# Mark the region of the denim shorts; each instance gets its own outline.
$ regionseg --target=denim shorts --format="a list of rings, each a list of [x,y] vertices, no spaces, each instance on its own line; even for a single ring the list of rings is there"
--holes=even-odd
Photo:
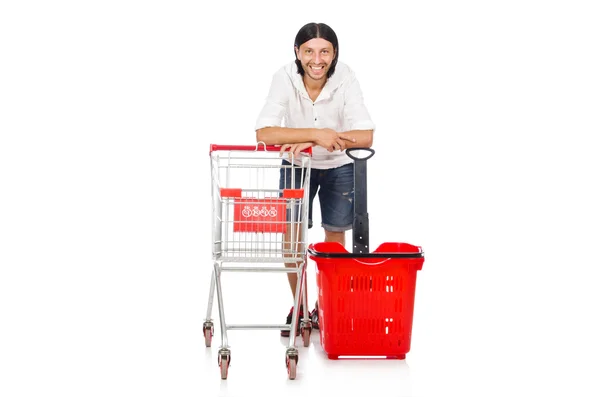
[[[321,225],[325,230],[335,232],[346,231],[352,229],[354,214],[354,164],[350,163],[339,167],[330,169],[311,169],[309,188],[308,229],[313,227],[312,217],[313,201],[318,192],[321,212]],[[292,188],[291,177],[292,173],[290,168],[282,167],[280,173],[279,189]],[[299,189],[303,179],[302,168],[294,166],[294,188]],[[291,163],[283,159],[282,165],[289,167]]]

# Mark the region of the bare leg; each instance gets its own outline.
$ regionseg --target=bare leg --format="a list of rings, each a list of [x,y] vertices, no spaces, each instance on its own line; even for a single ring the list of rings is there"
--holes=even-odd
[[[337,232],[329,231],[325,230],[325,242],[338,242],[344,246],[345,246],[345,232]],[[319,307],[318,306],[318,299],[315,304],[315,308]]]
[[[344,246],[345,246],[345,232],[334,232],[325,230],[325,242],[338,242]],[[288,273],[288,281],[291,289],[292,297],[295,297],[297,281],[297,273]],[[294,249],[294,242],[290,241],[291,237],[291,233],[286,233],[284,240],[284,247],[289,250],[291,248],[292,252]],[[298,267],[300,263],[286,263],[285,266],[293,268],[294,267]],[[294,240],[297,241],[303,241],[303,239],[298,240],[297,233],[301,231],[298,227]],[[284,256],[291,256],[294,254],[284,254]],[[291,228],[288,224],[288,232]]]
[[[325,242],[338,242],[344,246],[345,246],[345,232],[337,232],[329,231],[325,230]],[[292,229],[289,224],[284,239],[284,248],[289,251],[290,250],[293,252],[295,245],[291,240],[291,233],[288,232]],[[297,273],[289,273],[287,274],[292,296],[295,297],[297,281]],[[293,268],[299,266],[299,263],[286,263],[285,266]],[[298,240],[298,233],[300,232],[300,228],[298,226],[294,239],[296,241],[303,241],[303,239]],[[284,254],[285,257],[293,256],[293,254]]]
[[[297,281],[297,277],[298,277],[296,273],[287,273],[289,283],[293,299],[294,297],[295,299]],[[286,263],[285,266],[291,268],[298,267],[298,264],[290,263]]]
[[[334,232],[325,230],[325,242],[338,242],[345,246],[345,232]]]

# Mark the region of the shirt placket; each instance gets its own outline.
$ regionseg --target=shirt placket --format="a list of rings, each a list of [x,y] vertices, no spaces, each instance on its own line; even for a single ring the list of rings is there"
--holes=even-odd
[[[327,83],[317,98],[315,102],[312,103],[313,113],[313,120],[315,128],[321,128],[323,125],[322,121],[324,114],[325,109],[321,104],[321,102],[326,101],[330,98],[331,94]]]
[[[313,102],[310,98],[308,94],[305,90],[304,91],[303,89],[302,94],[303,99],[309,102],[311,106],[312,110],[312,120],[314,128],[319,128],[319,117],[317,109],[318,108],[317,103],[321,100],[319,96],[316,101]]]

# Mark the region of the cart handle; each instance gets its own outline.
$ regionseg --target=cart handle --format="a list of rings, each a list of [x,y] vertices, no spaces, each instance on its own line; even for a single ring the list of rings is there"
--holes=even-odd
[[[227,145],[211,144],[209,154],[215,151],[258,151],[261,143],[263,147],[261,150],[268,152],[278,152],[281,150],[281,146],[277,145],[267,145],[262,141],[254,145]],[[312,148],[310,147],[301,151],[303,153],[307,153],[308,155],[312,155]]]

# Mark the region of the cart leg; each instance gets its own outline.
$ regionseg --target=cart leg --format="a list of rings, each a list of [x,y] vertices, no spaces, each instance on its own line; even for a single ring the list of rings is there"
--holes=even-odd
[[[215,274],[214,269],[211,273],[211,280],[209,292],[208,302],[207,313],[205,319],[205,321],[211,321],[212,319],[212,311],[214,298],[215,286]]]
[[[305,258],[302,271],[301,284],[302,295],[301,295],[303,311],[302,316],[301,327],[301,334],[303,342],[304,347],[308,347],[310,343],[310,337],[312,329],[312,323],[310,319],[309,314],[307,296],[307,285],[306,262],[306,258]]]
[[[300,302],[300,298],[302,291],[302,276],[298,275],[296,284],[296,288],[294,302],[294,306],[292,316],[292,320],[290,326],[290,335],[288,348],[292,348],[295,346],[296,332],[298,321],[299,310]],[[301,265],[295,269],[303,269],[302,265]]]
[[[310,322],[309,314],[310,312],[308,309],[307,290],[306,263],[306,259],[305,257],[301,273],[302,277],[301,276],[302,282],[302,296],[303,318],[302,325],[305,325],[305,323]]]
[[[303,337],[304,346],[308,346],[310,331],[310,320],[308,316],[306,290],[306,283],[305,260],[299,264],[298,269],[299,273],[297,280],[294,310],[293,310],[290,334],[289,348],[295,347],[296,331],[299,319],[299,309],[303,301],[303,318],[301,324],[301,333]]]
[[[221,333],[221,349],[228,349],[227,329],[226,324],[224,312],[224,308],[222,291],[221,282],[221,276],[220,265],[217,261],[214,264],[214,273],[217,295],[218,306],[220,323]]]
[[[211,281],[210,285],[208,303],[207,312],[203,326],[203,332],[205,339],[205,343],[206,347],[210,347],[211,345],[212,336],[214,335],[214,324],[212,320],[212,314],[213,302],[215,286],[215,274],[214,269],[211,273]]]

